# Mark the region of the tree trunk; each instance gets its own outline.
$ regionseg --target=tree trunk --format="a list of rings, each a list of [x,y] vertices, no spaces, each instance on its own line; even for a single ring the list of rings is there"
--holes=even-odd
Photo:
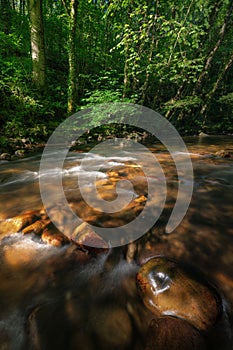
[[[173,102],[178,101],[181,97],[183,91],[187,82],[184,80],[181,84],[176,93],[176,95],[168,102],[175,103]],[[169,120],[172,115],[174,111],[171,107],[167,112],[166,111],[165,118],[167,118]]]
[[[0,5],[1,3],[0,11],[1,9],[0,16],[0,22],[2,22],[0,28],[5,34],[9,34],[10,32],[11,25],[12,19],[12,12],[11,5],[9,0],[1,0]]]
[[[42,0],[28,0],[28,10],[30,23],[31,39],[31,45],[32,67],[32,75],[33,81],[36,87],[40,89],[44,88],[45,84],[45,58],[44,35],[44,31],[42,13]]]
[[[76,50],[76,38],[77,18],[78,0],[71,0],[70,2],[69,21],[70,26],[69,33],[69,70],[68,93],[68,108],[67,110],[69,114],[73,113],[76,111],[78,99],[78,84],[77,73]]]
[[[174,102],[179,100],[180,99],[185,97],[185,95],[189,94],[196,95],[198,89],[197,87],[199,83],[196,83],[194,87],[190,83],[185,80],[184,80],[179,87],[177,91],[175,96],[170,100],[170,102]],[[215,1],[214,6],[211,11],[209,17],[209,22],[210,28],[212,28],[216,19],[223,0],[219,0]],[[206,42],[210,40],[209,37],[210,33],[208,31],[203,38],[202,42],[201,43],[200,41],[199,48],[196,52],[196,57],[200,56],[204,46]],[[170,109],[166,112],[165,116],[167,119],[171,119],[170,118],[174,112],[174,110]],[[201,75],[203,75],[203,77],[199,76],[198,80],[204,78],[205,73],[204,75],[202,71]],[[187,13],[186,18],[190,10],[190,5]]]
[[[129,44],[130,43],[126,42],[125,47],[125,55],[124,72],[124,83],[122,99],[126,98],[130,88],[130,82],[128,68],[128,56]]]
[[[224,76],[227,71],[231,66],[233,62],[233,50],[231,54],[231,55],[224,67],[220,73],[218,77],[211,90],[206,97],[205,103],[202,107],[200,114],[203,115],[204,115],[209,105],[212,98],[219,86]]]
[[[16,5],[15,0],[12,0],[11,3],[12,3],[12,7],[13,11],[16,11]]]
[[[182,29],[187,19],[190,12],[191,8],[193,4],[193,1],[191,1],[188,8],[186,13],[182,22],[181,28],[178,33],[176,39],[169,57],[167,65],[170,66],[171,61],[174,53],[175,51],[175,49],[179,41],[180,36],[182,31]]]
[[[152,34],[150,48],[148,59],[148,63],[146,71],[146,75],[144,83],[142,87],[142,95],[141,104],[143,105],[146,99],[146,95],[148,87],[150,75],[150,66],[152,61],[154,45],[155,43],[155,33],[153,32]]]
[[[195,87],[193,91],[193,95],[194,95],[199,92],[200,89],[203,81],[207,73],[216,52],[220,46],[224,38],[226,31],[227,26],[232,14],[233,5],[233,1],[231,0],[227,9],[226,16],[223,24],[222,25],[218,35],[218,39],[215,45],[211,51],[210,52],[207,59],[203,70],[200,75],[198,79]]]
[[[25,0],[20,0],[20,16],[23,17],[25,16]]]

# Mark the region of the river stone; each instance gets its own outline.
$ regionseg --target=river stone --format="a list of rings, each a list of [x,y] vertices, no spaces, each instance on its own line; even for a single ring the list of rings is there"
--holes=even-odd
[[[231,158],[231,153],[229,151],[225,150],[219,150],[221,151],[218,151],[214,154],[218,157],[225,158]]]
[[[10,160],[11,159],[11,155],[8,153],[3,153],[1,154],[0,155],[0,160]]]
[[[208,137],[209,135],[203,132],[200,132],[198,136],[201,137]]]
[[[203,335],[194,327],[184,320],[177,318],[169,316],[165,316],[152,320],[149,327],[146,344],[145,350],[196,350],[202,350],[206,349],[205,341]]]
[[[60,301],[51,301],[33,308],[28,316],[27,322],[26,326],[27,326],[28,343],[26,349],[33,349],[37,350],[48,349],[64,349],[69,348],[69,340],[70,332],[68,327],[69,323],[66,313],[64,309],[64,301],[61,296]]]
[[[48,219],[44,219],[46,220],[38,220],[34,222],[34,223],[30,225],[25,227],[22,231],[23,234],[33,233],[37,235],[43,234],[42,233],[47,226],[49,225],[51,221]]]
[[[60,247],[70,242],[68,238],[63,234],[52,224],[50,224],[43,232],[41,237],[42,241],[48,244],[52,245],[56,247]]]
[[[25,156],[25,150],[19,149],[21,150],[16,150],[14,154],[16,156],[20,158],[21,158]]]
[[[71,240],[78,245],[89,251],[94,252],[92,251],[96,252],[96,250],[108,250],[109,248],[107,242],[94,231],[91,226],[84,222],[79,226],[75,229],[71,237]]]
[[[37,217],[36,212],[32,211],[33,212],[26,212],[21,215],[16,216],[5,220],[0,223],[0,235],[8,235],[14,233],[16,233],[23,229],[25,227],[30,225],[36,221],[37,219],[38,221],[38,215]]]
[[[107,349],[129,349],[131,344],[133,332],[131,320],[128,314],[124,308],[117,305],[108,305],[106,301],[106,304],[101,306],[96,307],[91,309],[89,317],[89,326],[91,327],[96,339],[99,341],[98,349],[104,350]]]
[[[158,316],[165,315],[170,315],[179,317],[186,320],[198,329],[204,331],[211,328],[216,322],[222,310],[222,306],[216,292],[208,285],[204,281],[200,281],[199,278],[191,276],[174,261],[163,257],[157,257],[149,260],[140,268],[136,278],[140,294],[145,305],[152,313]]]

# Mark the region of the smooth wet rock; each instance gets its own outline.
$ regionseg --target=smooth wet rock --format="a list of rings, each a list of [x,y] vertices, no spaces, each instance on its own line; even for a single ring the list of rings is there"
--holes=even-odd
[[[77,244],[85,249],[92,251],[98,249],[104,250],[108,250],[110,248],[109,247],[106,241],[95,232],[91,227],[91,226],[86,223],[82,224],[76,228],[71,237],[71,240]]]
[[[43,206],[40,210],[40,217],[43,221],[44,220],[48,219],[48,215],[46,210]]]
[[[159,317],[162,315],[170,315],[179,317],[186,320],[196,328],[204,331],[211,328],[217,321],[222,312],[222,305],[220,299],[215,291],[209,286],[205,282],[191,276],[185,271],[174,261],[163,257],[157,257],[149,260],[140,268],[136,278],[140,294],[145,305],[153,314]]]
[[[21,215],[16,216],[5,220],[0,223],[0,235],[3,236],[21,231],[24,227],[28,226],[35,222],[37,219],[38,221],[38,215],[37,217],[36,212],[32,211],[34,212],[26,212]]]
[[[47,219],[43,220],[38,220],[33,223],[30,225],[24,228],[22,231],[23,234],[33,233],[37,235],[43,234],[42,233],[46,227],[50,224],[50,220],[49,219],[45,220]]]
[[[63,234],[54,226],[52,224],[44,230],[41,237],[42,241],[48,244],[52,245],[56,247],[60,247],[70,242],[68,238]]]
[[[149,327],[147,337],[146,345],[145,350],[202,350],[206,349],[205,339],[201,333],[194,327],[184,320],[177,318],[169,316],[165,316],[152,320]]]

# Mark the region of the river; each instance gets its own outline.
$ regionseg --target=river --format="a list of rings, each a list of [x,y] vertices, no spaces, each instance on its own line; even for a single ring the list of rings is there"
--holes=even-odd
[[[192,161],[194,176],[192,200],[186,214],[180,223],[170,235],[165,232],[165,227],[177,197],[179,180],[189,189],[191,178],[177,177],[176,168],[170,154],[158,143],[148,145],[150,152],[155,155],[162,167],[166,178],[167,188],[166,198],[162,212],[157,221],[147,233],[138,239],[131,261],[126,247],[116,247],[89,255],[72,244],[56,247],[45,244],[37,235],[11,232],[0,235],[0,349],[10,350],[43,349],[78,349],[82,350],[121,349],[145,349],[148,326],[152,317],[150,311],[145,308],[138,294],[135,279],[139,266],[153,256],[163,255],[172,258],[201,272],[206,279],[215,285],[219,293],[225,301],[229,310],[229,321],[233,319],[233,220],[232,216],[233,202],[233,138],[225,136],[207,136],[203,137],[188,137],[184,139]],[[103,199],[111,201],[116,194],[113,186],[108,181],[108,171],[112,172],[112,178],[123,174],[126,179],[136,179],[134,185],[136,189],[132,200],[140,204],[147,196],[143,175],[138,168],[143,167],[145,157],[142,149],[141,157],[137,156],[137,167],[133,167],[136,159],[124,151],[124,144],[115,157],[103,154],[73,151],[68,153],[63,172],[63,185],[68,201],[76,206],[76,212],[84,221],[110,227],[124,224],[125,214],[117,218],[109,214],[101,218],[98,213],[92,211],[81,201],[77,178],[82,171],[80,165],[84,156],[89,168],[85,173],[86,185],[83,191],[90,195],[93,181],[98,181]],[[56,168],[56,154],[50,153],[51,168],[47,173],[39,172],[41,154],[35,154],[23,159],[0,162],[0,216],[1,222],[29,210],[39,210],[42,206],[38,179],[43,176],[48,178],[50,187],[56,195],[50,200],[59,206],[60,196],[53,187],[53,176],[60,170]],[[142,209],[134,206],[126,214],[131,221]],[[153,182],[159,186],[161,179],[155,176]],[[161,205],[159,195],[153,202]],[[69,230],[69,220],[66,220],[65,229]],[[225,149],[225,157],[220,153],[215,153]],[[230,324],[228,332],[233,331]],[[108,165],[100,169],[101,164]],[[227,344],[226,349],[232,348]]]

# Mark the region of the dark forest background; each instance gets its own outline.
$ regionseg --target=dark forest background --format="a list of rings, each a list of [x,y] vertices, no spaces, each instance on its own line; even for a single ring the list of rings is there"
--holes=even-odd
[[[163,115],[183,134],[197,134],[201,132],[215,134],[232,133],[233,97],[233,39],[233,0],[170,0],[164,1],[134,0],[29,0],[1,0],[0,5],[0,128],[0,146],[4,147],[10,140],[24,140],[21,142],[44,142],[58,124],[73,113],[90,106],[105,102],[130,102],[144,105],[157,111]]]

